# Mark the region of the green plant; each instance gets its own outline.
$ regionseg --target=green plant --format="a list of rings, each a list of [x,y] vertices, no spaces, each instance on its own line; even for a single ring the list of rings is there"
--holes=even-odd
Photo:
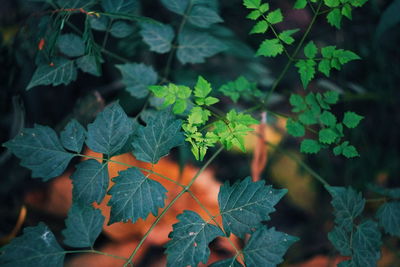
[[[60,266],[68,253],[94,253],[117,257],[92,249],[101,229],[105,218],[90,204],[102,202],[106,194],[110,194],[111,217],[109,223],[135,221],[152,213],[157,219],[125,262],[125,266],[129,265],[153,228],[183,194],[189,194],[209,215],[209,220],[205,221],[193,211],[186,211],[178,216],[179,221],[170,235],[171,239],[166,246],[168,266],[196,266],[201,262],[206,263],[210,253],[208,244],[217,237],[228,238],[231,233],[245,240],[250,235],[242,251],[233,245],[236,253],[234,257],[214,264],[213,266],[240,266],[239,259],[248,266],[274,266],[282,262],[284,254],[297,238],[265,226],[274,207],[285,194],[286,189],[274,189],[262,181],[254,182],[249,177],[233,184],[226,183],[221,186],[218,197],[220,213],[213,216],[189,189],[200,175],[224,148],[228,150],[235,146],[244,151],[244,137],[253,131],[250,125],[259,123],[250,113],[260,109],[281,117],[269,108],[269,99],[293,64],[298,70],[305,91],[318,71],[328,77],[333,69],[340,70],[342,65],[361,58],[353,52],[332,46],[318,47],[312,40],[305,44],[318,16],[327,14],[327,22],[340,29],[342,16],[351,19],[352,9],[363,5],[367,1],[353,0],[297,0],[293,8],[300,9],[308,7],[313,11],[313,18],[301,38],[295,38],[300,29],[278,30],[275,25],[285,20],[281,9],[271,10],[270,5],[259,0],[244,0],[243,4],[250,11],[248,18],[256,22],[250,34],[272,34],[260,44],[256,56],[273,57],[284,54],[289,60],[268,92],[264,92],[246,78],[240,77],[221,86],[218,91],[236,103],[240,100],[251,101],[254,105],[243,112],[234,108],[224,112],[215,107],[222,98],[206,79],[199,75],[194,86],[172,81],[171,70],[174,57],[182,64],[203,62],[209,57],[226,50],[232,45],[232,41],[219,33],[212,26],[223,21],[219,14],[216,1],[190,0],[161,1],[164,7],[182,18],[177,27],[138,15],[132,15],[137,9],[138,2],[133,0],[73,1],[44,1],[44,9],[53,15],[42,17],[38,26],[40,40],[36,60],[37,68],[26,90],[42,85],[57,85],[71,83],[77,79],[78,69],[95,76],[101,76],[101,66],[105,56],[121,61],[114,66],[120,71],[126,91],[135,98],[146,100],[143,109],[133,118],[129,118],[118,102],[108,105],[86,129],[77,120],[71,120],[59,135],[50,127],[39,125],[26,129],[4,145],[21,160],[21,165],[31,170],[33,178],[41,178],[46,181],[63,173],[74,157],[91,158],[78,164],[73,175],[73,204],[66,220],[66,228],[63,232],[65,245],[76,248],[91,248],[79,250],[65,250],[59,245],[50,229],[42,223],[25,229],[23,234],[1,250],[0,263],[5,266]],[[352,257],[339,266],[374,266],[380,257],[381,235],[380,225],[389,235],[400,237],[398,219],[400,208],[398,191],[374,190],[384,196],[387,202],[380,207],[376,214],[377,223],[371,219],[364,221],[358,220],[363,211],[366,200],[350,187],[334,187],[307,167],[315,178],[331,193],[336,225],[327,237],[342,256]],[[339,94],[333,91],[290,94],[289,101],[297,115],[287,118],[287,132],[294,137],[303,137],[307,132],[316,137],[303,139],[300,146],[300,152],[311,154],[332,146],[334,155],[351,158],[360,156],[357,149],[346,140],[345,130],[357,127],[363,117],[351,111],[345,112],[340,123],[332,108],[339,100]],[[122,164],[110,158],[131,151],[138,160],[155,164],[173,148],[183,145],[186,140],[191,146],[191,150],[196,160],[203,161],[209,149],[221,144],[187,185],[145,169],[131,166],[113,179],[115,183],[109,191],[107,165],[111,162]],[[148,64],[130,62],[106,48],[109,37],[129,40],[129,34],[136,30],[135,26],[141,27],[139,33],[152,52],[161,54],[168,53],[163,75]],[[152,173],[182,188],[175,198],[165,206],[166,190],[162,185],[145,175]],[[93,151],[103,154],[102,159],[82,154],[84,143]],[[74,14],[84,15],[83,25],[75,26],[70,17]],[[104,32],[102,44],[96,42],[93,31]],[[222,226],[215,220],[215,216],[222,216]],[[297,57],[302,49],[304,57]],[[64,34],[65,27],[72,31]]]

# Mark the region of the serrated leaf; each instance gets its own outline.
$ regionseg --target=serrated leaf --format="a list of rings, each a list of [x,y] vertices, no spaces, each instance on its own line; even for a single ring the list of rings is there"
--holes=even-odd
[[[358,55],[351,51],[347,50],[339,49],[340,50],[336,50],[333,55],[335,57],[338,59],[340,64],[342,64],[342,65],[354,60],[358,60],[361,59]]]
[[[319,141],[322,143],[326,144],[330,144],[334,143],[336,139],[338,136],[336,132],[329,128],[327,128],[319,131]]]
[[[261,4],[261,0],[243,0],[243,4],[246,8],[251,9],[255,9],[259,8]]]
[[[354,234],[352,238],[353,256],[352,261],[356,262],[356,266],[376,266],[376,262],[380,257],[380,247],[382,243],[381,238],[381,234],[378,227],[377,223],[371,220],[368,220],[358,225]]]
[[[349,2],[355,7],[360,7],[364,5],[368,0],[350,0]]]
[[[334,7],[338,7],[340,5],[340,1],[338,0],[324,0],[325,5],[332,8]]]
[[[262,13],[258,10],[254,10],[252,11],[245,17],[252,20],[257,20],[261,15],[262,17]]]
[[[264,181],[252,182],[250,177],[246,177],[243,181],[239,181],[232,185],[227,182],[221,186],[218,197],[218,201],[224,229],[228,235],[232,233],[239,237],[244,237],[245,234],[254,232],[254,229],[261,226],[261,221],[265,221],[270,219],[269,214],[275,211],[274,207],[286,193],[287,189],[273,189],[272,186],[266,186]]]
[[[107,206],[111,206],[111,212],[109,224],[117,222],[126,222],[130,219],[134,224],[139,218],[146,219],[151,212],[155,217],[158,213],[158,209],[163,207],[167,191],[160,183],[149,178],[144,175],[136,168],[130,168],[124,171],[120,171],[118,177],[111,179],[115,183],[108,193],[112,196]]]
[[[10,267],[23,266],[32,267],[36,266],[45,267],[62,267],[64,263],[65,252],[64,251],[57,242],[54,235],[44,223],[39,223],[37,226],[24,228],[23,235],[13,239],[9,244],[2,248],[0,255],[0,265],[3,267]]]
[[[168,53],[171,49],[171,43],[174,38],[175,34],[172,27],[170,25],[164,24],[158,23],[160,24],[150,23],[141,23],[141,29],[140,33],[143,38],[143,41],[150,46],[150,51],[154,51],[158,53]]]
[[[311,110],[306,110],[306,111],[300,114],[298,118],[300,122],[304,124],[305,125],[312,125],[318,123],[317,118]]]
[[[220,91],[226,96],[230,97],[235,103],[239,100],[240,97],[252,96],[253,97],[258,97],[262,96],[262,95],[261,91],[257,89],[257,87],[256,83],[252,83],[248,81],[245,77],[241,76],[239,76],[235,81],[229,82],[220,87],[219,90]]]
[[[357,127],[360,122],[364,117],[359,115],[354,112],[351,112],[349,111],[344,114],[343,124],[347,127],[349,128],[353,128]]]
[[[336,225],[332,231],[328,233],[328,238],[334,246],[340,253],[343,256],[351,256],[352,252],[351,245],[351,237],[349,232],[342,228]]]
[[[341,25],[342,16],[341,12],[339,8],[335,8],[329,12],[327,16],[327,20],[329,24],[337,28],[338,29],[340,29]]]
[[[158,162],[160,158],[167,155],[172,148],[181,145],[183,142],[184,137],[180,130],[181,128],[181,120],[176,120],[169,110],[164,110],[158,112],[148,123],[145,127],[141,126],[138,130],[138,135],[136,139],[132,144],[134,148],[134,154],[137,159],[145,162],[149,162],[154,164]]]
[[[256,56],[260,56],[260,55],[268,57],[274,57],[282,53],[283,53],[283,48],[284,48],[278,39],[268,39],[263,41],[256,53]]]
[[[83,72],[91,74],[95,76],[101,76],[101,71],[100,60],[98,60],[96,56],[90,55],[86,55],[77,59],[76,61],[78,68],[80,68]]]
[[[211,84],[201,76],[199,76],[196,84],[194,89],[194,93],[195,97],[202,98],[206,98],[208,95],[212,90]]]
[[[278,37],[285,43],[289,45],[293,43],[296,40],[291,36],[295,33],[299,31],[299,29],[292,29],[290,30],[286,30],[280,33],[279,33]]]
[[[327,186],[326,188],[333,198],[331,203],[334,208],[335,222],[338,226],[342,227],[347,230],[351,229],[354,219],[361,214],[364,208],[365,204],[365,200],[360,193],[358,193],[350,187],[337,187]]]
[[[312,80],[315,74],[315,66],[316,64],[314,60],[308,59],[310,60],[299,60],[295,65],[298,69],[302,83],[303,87],[306,88],[311,80]]]
[[[294,9],[301,9],[305,8],[307,4],[307,0],[296,0],[295,4],[294,5]]]
[[[283,21],[283,17],[282,13],[280,9],[275,9],[277,10],[272,11],[267,15],[266,20],[271,24],[275,24],[279,23]]]
[[[302,96],[301,96],[297,94],[291,94],[290,98],[289,99],[290,104],[294,107],[292,110],[294,112],[300,112],[308,108],[307,107],[307,106]]]
[[[326,75],[328,78],[330,75],[331,65],[330,60],[326,59],[322,59],[319,63],[318,66],[318,70],[322,73]]]
[[[34,73],[32,78],[26,89],[28,90],[39,85],[48,85],[57,86],[62,84],[66,85],[73,81],[77,79],[77,73],[76,69],[74,65],[74,61],[63,58],[56,58],[52,63],[39,65]]]
[[[169,236],[172,239],[166,244],[167,266],[181,267],[188,266],[197,266],[201,262],[206,263],[209,257],[210,253],[208,246],[208,244],[218,236],[224,236],[224,233],[217,226],[207,223],[196,213],[192,211],[186,210],[183,213],[177,216],[179,222],[173,225],[173,230]]]
[[[338,102],[339,98],[339,93],[335,91],[328,91],[323,94],[324,100],[326,103],[331,104],[336,104]]]
[[[305,130],[304,126],[300,123],[290,118],[287,120],[286,127],[288,134],[289,134],[295,137],[300,137],[304,136],[305,132]]]
[[[101,232],[103,227],[104,217],[99,209],[96,209],[91,206],[84,206],[74,203],[69,210],[67,219],[65,221],[66,228],[62,232],[63,236],[65,237],[64,242],[68,246],[80,248],[87,247],[93,247],[94,243]]]
[[[237,258],[231,258],[223,260],[214,263],[209,266],[210,267],[244,267],[235,259]]]
[[[150,85],[154,85],[157,81],[157,74],[154,70],[152,66],[148,66],[142,63],[125,63],[127,64],[115,65],[120,71],[122,75],[122,81],[126,87],[126,90],[133,96],[139,98],[143,98],[147,96],[149,92],[148,87]]]
[[[169,10],[175,13],[182,15],[184,14],[189,4],[189,0],[161,0],[162,4]]]
[[[82,162],[76,165],[76,170],[71,177],[73,185],[73,189],[72,193],[74,201],[83,205],[89,205],[94,202],[101,203],[106,194],[107,189],[109,184],[109,179],[107,167],[107,164],[100,164],[97,160],[93,159],[89,159]]]
[[[61,52],[66,55],[70,57],[75,57],[82,56],[85,52],[85,45],[83,39],[77,35],[72,33],[67,33],[69,34],[64,34],[59,36],[57,41],[57,45]]]
[[[177,50],[177,55],[178,59],[182,64],[191,63],[203,63],[207,57],[210,57],[227,49],[228,47],[223,43],[209,34],[207,33],[199,32],[191,30],[183,30],[178,37],[179,46]]]
[[[104,10],[111,13],[130,13],[136,9],[138,8],[138,4],[137,0],[101,0],[101,4]]]
[[[349,158],[353,158],[359,156],[359,154],[357,150],[354,146],[350,145],[349,146],[345,146],[343,149],[342,153],[345,157]]]
[[[88,125],[88,134],[86,142],[90,149],[96,152],[105,154],[109,155],[113,155],[124,146],[132,131],[132,124],[130,120],[118,102],[107,106],[102,112],[98,114],[94,122]]]
[[[263,226],[254,233],[251,236],[243,251],[244,256],[245,260],[246,266],[250,267],[269,266],[276,266],[283,261],[283,257],[286,252],[291,245],[299,239],[297,238],[277,231],[273,228],[268,229],[267,227]]]
[[[349,4],[345,4],[342,8],[341,10],[341,14],[351,20],[352,18],[352,9],[350,5]]]
[[[13,139],[3,144],[6,147],[21,160],[21,166],[28,168],[32,171],[32,177],[36,178],[40,177],[45,181],[60,175],[65,171],[70,161],[75,155],[66,151],[62,146],[58,137],[54,130],[47,126],[35,125],[34,128],[26,128]]]
[[[188,117],[188,120],[189,124],[200,125],[201,125],[205,124],[208,120],[209,116],[211,115],[210,111],[207,110],[202,108],[203,107],[196,107],[192,108],[190,113]]]
[[[64,130],[60,133],[61,141],[62,145],[67,149],[74,152],[80,153],[86,137],[86,131],[83,127],[77,120],[73,119],[66,125],[66,126]]]
[[[304,50],[304,54],[307,58],[311,59],[315,58],[316,55],[318,50],[314,42],[312,41],[311,41],[305,46]]]
[[[379,220],[379,224],[385,231],[387,233],[393,236],[400,237],[400,202],[398,201],[394,201],[392,202],[384,203],[378,210],[376,214],[376,218]]]
[[[133,26],[123,21],[115,21],[112,25],[110,31],[111,35],[114,37],[119,38],[123,38],[127,37],[132,34],[134,30]]]
[[[332,127],[336,125],[337,120],[335,115],[328,111],[325,111],[321,114],[320,119],[321,121],[324,125]]]
[[[321,146],[317,141],[310,139],[304,139],[301,143],[300,151],[303,153],[310,154],[315,154],[319,152],[321,148]]]
[[[192,24],[198,27],[203,28],[209,28],[212,24],[223,22],[223,20],[213,9],[203,6],[199,5],[195,5],[191,10],[190,14],[188,16],[187,20]]]
[[[263,20],[258,22],[253,26],[253,27],[250,32],[250,34],[252,34],[265,33],[268,29],[269,26],[267,22]]]

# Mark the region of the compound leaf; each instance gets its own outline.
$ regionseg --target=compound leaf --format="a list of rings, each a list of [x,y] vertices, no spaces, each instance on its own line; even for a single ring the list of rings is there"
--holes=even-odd
[[[92,247],[97,238],[101,232],[103,227],[104,217],[99,209],[96,209],[91,206],[84,206],[74,203],[70,209],[68,213],[68,217],[65,221],[66,228],[62,232],[63,236],[65,237],[64,242],[68,246],[80,248],[87,247]]]
[[[48,85],[57,86],[62,84],[66,85],[73,81],[77,79],[77,71],[74,65],[74,61],[63,58],[57,58],[50,64],[43,64],[38,67],[34,73],[32,78],[26,89],[28,90],[39,85]]]
[[[126,114],[122,108],[118,103],[115,103],[105,108],[102,112],[98,114],[94,122],[88,125],[88,134],[87,138],[86,143],[93,151],[109,155],[114,155],[118,151],[124,146],[132,131],[132,125],[131,121]]]
[[[83,161],[76,166],[76,170],[71,177],[73,184],[73,192],[72,192],[74,201],[79,203],[83,205],[89,205],[95,202],[100,204],[104,197],[109,184],[109,179],[107,167],[107,164],[100,164],[97,160],[93,159]]]
[[[277,231],[273,228],[268,229],[267,227],[263,226],[254,233],[251,236],[248,242],[243,251],[244,256],[245,260],[246,266],[251,267],[265,266],[268,267],[276,266],[283,261],[283,256],[291,245],[299,239],[297,238]]]
[[[171,49],[171,43],[174,38],[175,34],[172,27],[170,25],[159,23],[160,24],[150,23],[141,23],[141,29],[140,33],[143,38],[143,41],[150,46],[150,50],[159,53],[168,53]]]
[[[204,6],[196,5],[191,9],[191,11],[188,17],[188,21],[192,24],[198,27],[203,28],[208,28],[212,25],[216,23],[223,22],[223,19],[212,9]]]
[[[400,237],[400,203],[399,201],[395,201],[393,202],[385,203],[381,206],[377,212],[376,217],[377,217],[379,221],[379,225],[384,229],[386,233],[391,234],[389,235]]]
[[[72,119],[66,126],[64,130],[60,133],[61,141],[62,145],[67,149],[74,152],[80,153],[82,149],[86,136],[86,131],[82,125],[76,120]]]
[[[58,137],[54,130],[47,126],[35,125],[34,128],[27,128],[25,129],[13,139],[5,143],[4,146],[6,147],[19,158],[21,159],[21,165],[32,170],[32,177],[37,178],[39,177],[46,181],[62,174],[70,161],[75,155],[66,151],[62,146]]]
[[[34,227],[26,227],[24,230],[23,235],[13,239],[12,242],[5,246],[0,253],[0,265],[3,267],[25,266],[30,267],[38,266],[49,267],[62,267],[64,262],[65,253],[64,251],[57,242],[54,235],[44,223],[40,223]]]
[[[186,210],[183,213],[177,216],[179,222],[173,225],[173,230],[169,236],[172,239],[166,244],[167,262],[167,266],[181,267],[182,266],[197,266],[201,262],[206,263],[209,257],[210,253],[208,246],[208,244],[218,236],[224,236],[224,233],[217,226],[207,223],[196,213],[192,211]]]
[[[215,56],[214,55],[227,49],[226,45],[209,34],[201,32],[197,32],[192,30],[185,30],[178,36],[178,40],[179,46],[177,52],[177,56],[179,61],[183,64],[190,63],[203,63],[207,57]]]
[[[163,208],[167,190],[159,183],[145,176],[136,168],[130,168],[124,171],[120,171],[118,177],[111,179],[115,183],[108,193],[112,196],[108,204],[111,208],[111,212],[109,224],[116,222],[125,222],[130,220],[134,223],[140,218],[146,219],[150,212],[156,217],[159,208]]]
[[[243,181],[239,181],[231,186],[227,181],[221,188],[218,197],[218,201],[225,231],[229,235],[231,232],[239,237],[243,237],[247,233],[252,233],[254,229],[262,225],[261,221],[270,220],[269,214],[276,210],[273,208],[286,193],[287,189],[273,189],[272,186],[266,186],[264,181],[252,182],[250,177],[246,177]]]
[[[133,96],[139,98],[143,98],[148,95],[149,91],[147,87],[156,83],[157,81],[157,74],[154,70],[152,66],[148,66],[142,63],[138,64],[139,63],[125,63],[127,64],[115,65],[120,71],[122,75],[122,81],[126,87],[126,90]]]
[[[138,135],[136,139],[132,144],[134,149],[134,154],[139,161],[149,162],[154,164],[158,162],[160,158],[168,154],[171,149],[182,144],[184,137],[180,131],[181,127],[181,120],[176,120],[169,110],[164,110],[159,112],[151,119],[150,119],[146,127],[141,126],[138,130]]]
[[[62,53],[70,57],[77,57],[82,56],[85,52],[85,45],[83,39],[77,35],[76,34],[68,33],[69,34],[64,34],[59,36],[57,43],[58,47]]]

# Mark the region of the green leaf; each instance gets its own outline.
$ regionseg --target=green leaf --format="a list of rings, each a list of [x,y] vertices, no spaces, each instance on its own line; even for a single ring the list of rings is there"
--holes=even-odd
[[[307,4],[307,0],[296,0],[295,4],[294,5],[294,9],[301,9],[305,8]]]
[[[254,10],[252,11],[245,17],[252,20],[257,20],[261,15],[262,17],[262,13],[258,10]]]
[[[107,189],[109,184],[109,179],[107,167],[107,164],[100,164],[97,160],[93,159],[89,159],[82,162],[76,165],[76,170],[71,177],[73,185],[73,200],[83,205],[89,205],[94,202],[101,203],[106,194]]]
[[[349,146],[345,146],[343,149],[343,150],[342,154],[347,158],[353,158],[359,156],[359,154],[357,150],[354,146],[350,145]]]
[[[191,9],[190,15],[189,13],[188,18],[188,22],[189,22],[194,25],[201,28],[208,28],[212,25],[216,23],[223,22],[223,19],[212,9],[204,6],[196,5]]]
[[[261,4],[261,0],[243,0],[243,4],[246,8],[251,9],[257,9],[259,8]]]
[[[312,41],[311,41],[305,46],[304,50],[304,54],[307,58],[311,59],[315,58],[315,57],[317,54],[318,49],[317,48],[314,42]]]
[[[99,31],[106,31],[108,27],[109,21],[108,17],[104,16],[97,17],[95,16],[89,16],[89,22],[92,29]]]
[[[132,34],[134,30],[133,26],[123,21],[117,21],[113,23],[110,30],[111,35],[116,38],[123,38],[127,37]]]
[[[323,57],[329,59],[333,57],[336,47],[334,46],[326,46],[321,49],[321,53]]]
[[[306,110],[304,113],[300,114],[298,118],[300,122],[304,124],[305,125],[312,125],[318,123],[317,118],[311,110]]]
[[[254,124],[258,124],[259,122],[250,115],[251,114],[238,113],[233,109],[229,111],[226,116],[227,120],[231,123],[240,124],[247,126]]]
[[[103,8],[106,12],[115,13],[130,13],[138,8],[138,4],[137,0],[101,0],[101,4]]]
[[[133,143],[134,150],[134,154],[137,159],[145,162],[149,162],[154,164],[158,162],[160,158],[168,154],[171,149],[182,144],[184,139],[183,135],[180,131],[181,127],[181,120],[176,120],[169,110],[158,111],[155,117],[151,119],[145,127],[141,126],[138,131],[138,135],[136,139]]]
[[[364,5],[368,0],[349,0],[350,3],[355,7],[360,7]]]
[[[321,148],[321,146],[317,141],[310,139],[304,139],[301,143],[300,151],[303,153],[310,154],[315,154],[319,152]]]
[[[169,10],[175,13],[182,15],[184,14],[189,4],[189,0],[161,0],[162,4]]]
[[[201,76],[199,76],[196,84],[194,90],[194,95],[199,98],[206,98],[208,95],[212,90],[211,84]]]
[[[335,91],[328,91],[323,94],[324,98],[324,101],[329,104],[336,104],[338,102],[339,98],[339,93]]]
[[[222,260],[214,263],[209,266],[210,267],[242,267],[242,265],[235,259],[237,258],[230,258],[228,259]]]
[[[131,132],[133,131],[132,127],[132,123],[118,102],[115,103],[105,108],[102,112],[98,114],[94,122],[88,125],[88,134],[86,142],[90,149],[96,152],[105,154],[109,155],[113,155],[124,146],[129,137]]]
[[[289,30],[286,30],[280,33],[279,33],[278,37],[285,43],[289,45],[293,43],[295,40],[292,36],[293,34],[298,32],[300,30],[298,29],[293,29]]]
[[[307,109],[307,106],[302,96],[301,96],[297,94],[291,94],[291,95],[289,99],[290,104],[294,107],[292,110],[292,112],[300,112]]]
[[[334,7],[338,7],[340,5],[340,1],[338,0],[324,0],[325,5],[332,8]]]
[[[319,141],[322,143],[326,144],[330,144],[334,143],[338,135],[335,131],[330,128],[324,128],[326,129],[321,129],[319,132]]]
[[[147,96],[149,92],[147,87],[156,83],[157,81],[157,74],[154,70],[152,66],[148,66],[142,63],[125,63],[127,64],[115,65],[120,71],[122,75],[122,81],[126,87],[126,90],[133,96],[137,98],[143,98]]]
[[[85,45],[82,39],[82,38],[75,34],[70,33],[68,34],[64,34],[59,36],[57,42],[58,47],[62,53],[70,57],[77,57],[82,56],[85,52]]]
[[[386,31],[390,29],[397,24],[400,23],[400,16],[398,16],[398,11],[400,8],[400,0],[395,0],[388,4],[384,11],[381,13],[378,26],[376,28],[375,34],[374,38],[375,42],[384,41],[384,38],[380,38]],[[360,1],[352,1],[355,2],[367,2],[366,0],[362,0]]]
[[[173,230],[169,236],[172,239],[166,244],[167,266],[181,267],[182,266],[198,266],[200,262],[207,263],[210,253],[208,246],[208,244],[218,236],[224,236],[224,234],[219,228],[214,225],[206,223],[198,214],[192,211],[186,210],[176,218],[180,221],[173,225]]]
[[[321,115],[320,118],[321,122],[325,125],[327,126],[334,127],[336,124],[337,120],[335,115],[328,111],[324,111]]]
[[[264,21],[260,21],[255,24],[251,30],[250,33],[251,34],[265,33],[268,29],[269,26],[267,22],[263,20]]]
[[[209,116],[211,115],[210,111],[207,110],[200,107],[193,107],[188,117],[188,120],[189,124],[201,125],[205,124],[208,120]]]
[[[374,192],[379,194],[385,196],[392,198],[400,198],[400,187],[398,188],[385,188],[375,185],[370,185],[372,184],[368,185],[368,189],[369,189]]]
[[[342,65],[354,60],[358,60],[361,59],[358,55],[353,52],[348,50],[338,49],[339,50],[335,50],[335,53],[334,51],[333,56],[337,58]]]
[[[130,168],[121,172],[120,170],[118,177],[111,179],[115,183],[108,193],[112,196],[107,206],[111,206],[111,212],[109,224],[116,222],[126,222],[130,219],[134,224],[139,218],[146,219],[150,212],[157,217],[158,209],[163,207],[167,191],[160,183],[149,178],[144,175],[136,168]]]
[[[315,66],[316,64],[314,60],[308,59],[310,60],[299,60],[295,65],[298,69],[302,83],[303,87],[306,88],[311,80],[312,80],[315,74]]]
[[[203,63],[207,57],[210,57],[227,49],[226,45],[209,34],[192,30],[183,30],[178,37],[179,46],[177,50],[177,55],[178,59],[182,64],[191,63]]]
[[[95,76],[101,76],[101,69],[100,62],[96,56],[90,55],[86,55],[77,59],[76,63],[77,63],[78,68],[80,68],[83,72],[91,74]]]
[[[39,85],[48,85],[57,86],[62,84],[66,85],[73,81],[77,79],[77,73],[76,69],[74,65],[74,61],[63,58],[57,58],[50,64],[43,64],[38,67],[34,73],[32,78],[26,89],[28,90]]]
[[[64,242],[68,246],[80,248],[87,247],[92,247],[97,238],[100,234],[102,230],[103,224],[105,218],[102,215],[100,210],[96,209],[91,206],[82,206],[78,204],[74,203],[70,209],[68,213],[68,217],[65,221],[66,228],[62,232],[63,236],[65,237]]]
[[[318,70],[322,73],[326,75],[328,78],[330,75],[331,65],[330,60],[326,59],[324,59],[320,61],[318,65]]]
[[[350,5],[349,4],[345,4],[342,8],[341,10],[341,14],[351,20],[352,18],[352,9]]]
[[[64,266],[64,261],[65,253],[64,251],[57,242],[54,235],[44,223],[39,223],[37,226],[24,228],[23,235],[15,238],[9,244],[2,248],[0,255],[0,265],[3,267],[9,267],[24,266],[31,267],[35,266],[46,267],[60,267]]]
[[[280,9],[277,9],[271,12],[267,15],[266,20],[271,24],[275,24],[279,23],[283,21],[283,17],[282,13]]]
[[[67,149],[74,152],[80,153],[86,137],[86,131],[80,123],[74,119],[72,119],[66,126],[64,130],[60,133],[61,141],[62,145]]]
[[[274,57],[282,53],[284,48],[280,43],[278,39],[268,39],[263,41],[256,53],[256,56],[260,56],[260,55],[268,57]]]
[[[244,256],[245,260],[246,266],[250,267],[269,266],[276,266],[283,261],[283,257],[287,250],[294,242],[298,241],[298,238],[286,234],[281,232],[276,231],[275,228],[268,228],[264,226],[259,229],[254,233],[251,236],[243,251]]]
[[[304,126],[300,123],[296,121],[292,120],[294,119],[289,118],[287,121],[286,127],[288,134],[289,134],[295,137],[301,137],[305,135],[305,130]]]
[[[250,176],[241,181],[237,182],[231,186],[228,182],[221,186],[218,197],[218,201],[224,229],[228,235],[232,233],[239,237],[243,238],[246,233],[251,233],[255,230],[253,229],[262,226],[261,221],[265,221],[270,219],[269,214],[275,211],[274,207],[286,193],[287,189],[273,189],[272,186],[266,186],[264,181],[252,182]]]
[[[75,155],[64,150],[57,135],[54,130],[48,127],[35,124],[34,128],[26,128],[13,139],[2,145],[6,147],[21,160],[21,166],[28,168],[32,171],[32,177],[35,178],[41,177],[45,181],[60,175],[65,171],[70,161]]]
[[[368,220],[358,225],[356,231],[353,236],[352,244],[353,250],[353,256],[352,260],[356,266],[376,266],[376,262],[380,257],[380,247],[382,243],[381,238],[381,234],[378,227],[377,223],[371,220]]]
[[[400,237],[400,202],[398,201],[394,201],[392,202],[384,203],[379,209],[376,214],[376,218],[379,220],[379,224],[385,231],[387,233],[393,236]]]
[[[220,87],[219,90],[221,92],[226,96],[230,97],[235,103],[239,100],[240,97],[244,97],[248,96],[253,97],[258,97],[262,96],[262,95],[261,91],[257,89],[257,87],[256,83],[252,83],[248,81],[245,77],[241,76],[236,79],[236,80],[232,82],[228,82],[228,83]]]
[[[150,23],[141,23],[141,29],[140,33],[142,37],[144,42],[150,46],[150,50],[159,53],[166,53],[170,51],[175,34],[173,30],[172,26],[166,24],[158,23],[160,24]]]
[[[343,124],[347,127],[349,128],[353,128],[357,127],[360,122],[364,117],[359,115],[354,112],[351,112],[349,111],[344,114]]]
[[[340,29],[341,25],[342,16],[341,12],[339,8],[334,8],[333,10],[328,13],[327,18],[328,23],[333,26],[337,28],[338,29]]]
[[[340,253],[343,256],[350,256],[352,255],[351,242],[351,237],[349,232],[342,228],[336,225],[332,231],[328,233],[328,238],[334,246]]]
[[[361,214],[364,208],[365,204],[365,200],[360,193],[358,193],[350,187],[337,187],[327,186],[326,188],[333,198],[331,203],[334,208],[335,222],[338,226],[342,227],[347,230],[350,230],[353,224],[355,218]]]

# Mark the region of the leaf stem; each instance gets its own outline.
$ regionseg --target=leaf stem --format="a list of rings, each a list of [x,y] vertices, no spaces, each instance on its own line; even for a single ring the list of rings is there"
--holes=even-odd
[[[184,187],[181,191],[167,206],[160,214],[156,219],[148,230],[144,235],[124,265],[124,267],[126,267],[132,260],[135,256],[146,239],[151,232],[156,226],[162,218],[172,206],[183,194],[189,190],[191,186],[199,176],[211,163],[220,153],[223,149],[223,147],[220,147],[210,158],[202,167],[191,180],[188,185]]]

